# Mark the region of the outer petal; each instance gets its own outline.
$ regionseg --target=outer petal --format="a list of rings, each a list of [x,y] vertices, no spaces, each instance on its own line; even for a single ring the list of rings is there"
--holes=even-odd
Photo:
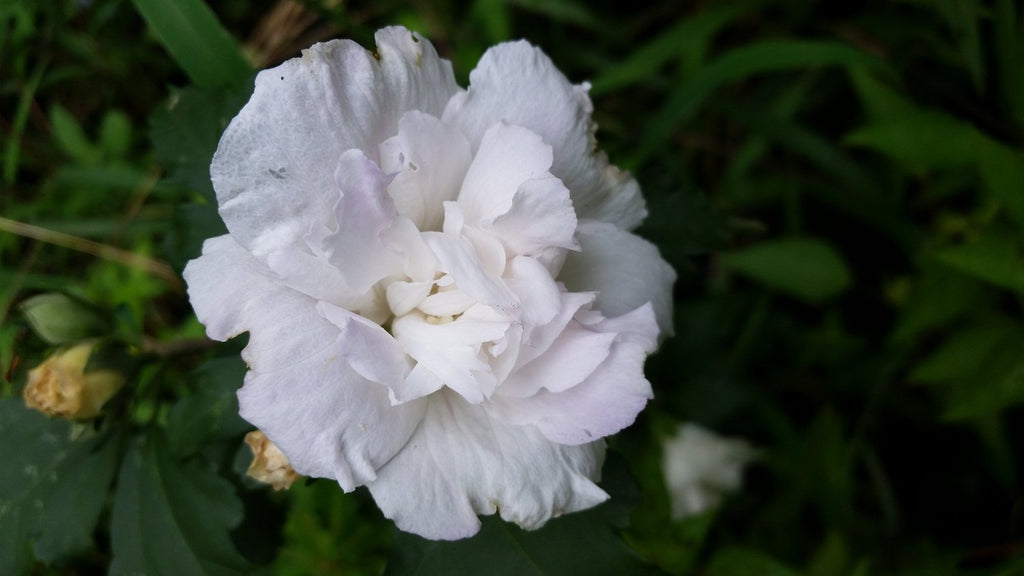
[[[496,45],[486,52],[470,76],[470,89],[454,96],[446,108],[443,119],[460,127],[474,145],[478,146],[489,127],[501,121],[524,127],[538,134],[554,149],[554,162],[550,171],[564,182],[572,194],[572,202],[579,217],[610,222],[627,229],[637,226],[647,213],[637,184],[632,177],[610,165],[603,154],[596,152],[595,127],[590,119],[592,105],[587,95],[588,85],[573,86],[542,51],[523,41]]]
[[[595,307],[608,317],[614,317],[627,313],[649,301],[653,305],[659,326],[665,335],[672,335],[672,289],[677,274],[662,258],[654,245],[634,235],[607,224],[592,221],[579,224],[577,239],[582,251],[569,253],[558,278],[571,292],[597,292]]]
[[[185,271],[191,302],[211,338],[223,340],[249,330],[251,340],[242,355],[251,368],[239,393],[241,415],[262,430],[285,453],[295,469],[305,475],[336,478],[346,491],[373,479],[378,469],[403,447],[420,420],[424,407],[422,402],[391,408],[386,387],[364,380],[343,362],[333,361],[338,353],[338,329],[318,314],[315,299],[281,285],[265,267],[227,235],[207,240],[201,257],[189,263]]]
[[[425,418],[406,447],[378,473],[378,479],[367,486],[385,515],[394,520],[400,529],[432,539],[457,539],[471,536],[479,530],[480,523],[476,515],[499,512],[502,518],[528,529],[540,528],[550,517],[591,507],[607,499],[607,494],[593,483],[599,477],[605,446],[600,442],[577,446],[562,446],[550,442],[534,428],[511,426],[492,420],[481,407],[468,404],[456,394],[443,391],[430,397]]]
[[[261,258],[278,247],[296,242],[314,223],[325,224],[338,195],[332,177],[340,153],[352,148],[364,150],[371,159],[377,160],[377,145],[397,132],[397,122],[403,113],[414,108],[436,116],[457,88],[449,62],[440,59],[430,43],[402,28],[387,28],[376,33],[378,58],[353,42],[341,40],[318,44],[303,52],[303,56],[257,75],[253,96],[224,132],[211,166],[211,175],[223,219],[235,239]]]
[[[496,395],[488,405],[492,415],[510,424],[537,426],[546,437],[554,442],[573,445],[587,443],[617,432],[633,423],[637,415],[653,396],[649,382],[644,377],[643,366],[646,356],[654,349],[657,330],[651,307],[646,305],[615,320],[601,322],[588,327],[599,332],[605,331],[616,335],[616,340],[605,360],[582,382],[563,391],[542,390],[530,397],[520,398]],[[557,341],[552,345],[551,352],[559,345]]]

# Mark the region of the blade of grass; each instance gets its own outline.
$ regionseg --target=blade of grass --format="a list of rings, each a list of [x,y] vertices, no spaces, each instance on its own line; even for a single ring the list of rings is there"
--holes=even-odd
[[[156,34],[160,41],[179,65],[184,69],[194,83],[203,87],[220,87],[243,81],[251,73],[251,69],[235,41],[221,25],[214,14],[202,0],[133,0],[133,4]]]
[[[6,184],[14,183],[17,173],[20,151],[21,137],[25,128],[33,100],[47,66],[47,62],[43,60],[39,64],[22,91],[14,117],[11,130],[6,141],[4,152],[3,179]]]
[[[721,85],[760,74],[792,70],[798,70],[828,66],[845,66],[856,65],[872,68],[884,68],[884,62],[867,53],[841,43],[820,41],[784,40],[770,40],[735,49],[723,55],[700,69],[682,83],[648,125],[640,148],[629,164],[634,167],[644,162],[650,155],[667,141],[675,129],[692,118],[702,103]]]
[[[603,94],[641,81],[656,74],[663,65],[675,58],[685,58],[690,70],[697,68],[703,60],[709,42],[716,32],[747,9],[753,2],[712,9],[682,20],[638,49],[626,60],[608,68],[592,82],[591,93],[595,95]]]

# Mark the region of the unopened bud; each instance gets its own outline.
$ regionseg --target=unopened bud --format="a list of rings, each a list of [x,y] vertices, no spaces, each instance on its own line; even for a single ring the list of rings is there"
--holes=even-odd
[[[27,406],[48,415],[77,420],[95,418],[105,403],[123,386],[125,379],[123,375],[111,370],[84,371],[95,346],[94,341],[77,345],[53,355],[28,373],[28,383],[23,393]]]
[[[287,458],[279,448],[268,439],[262,431],[257,430],[248,433],[245,438],[245,442],[253,452],[254,458],[247,471],[247,475],[260,482],[271,485],[275,490],[288,489],[300,476],[290,465]]]

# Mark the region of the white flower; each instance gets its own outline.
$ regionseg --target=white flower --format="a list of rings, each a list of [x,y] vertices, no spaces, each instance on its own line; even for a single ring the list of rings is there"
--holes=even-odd
[[[522,41],[490,48],[471,75],[468,91],[457,87],[450,66],[425,39],[398,27],[378,31],[376,54],[346,40],[323,43],[257,77],[254,94],[223,135],[210,170],[228,235],[210,239],[185,272],[192,304],[211,337],[223,341],[248,330],[250,339],[243,355],[250,368],[239,396],[242,416],[264,431],[302,475],[335,478],[346,492],[366,484],[383,512],[401,528],[435,540],[468,537],[480,529],[477,514],[495,513],[530,530],[554,516],[594,506],[608,497],[596,484],[604,454],[603,437],[630,425],[652,394],[642,364],[670,323],[672,271],[652,245],[628,232],[646,213],[636,182],[595,150],[587,86],[572,86],[541,51]]]
[[[741,486],[743,468],[757,457],[757,451],[743,440],[724,438],[698,425],[688,423],[680,426],[676,435],[663,444],[663,472],[671,502],[673,519],[679,519],[697,514],[718,506],[725,493],[737,490]]]

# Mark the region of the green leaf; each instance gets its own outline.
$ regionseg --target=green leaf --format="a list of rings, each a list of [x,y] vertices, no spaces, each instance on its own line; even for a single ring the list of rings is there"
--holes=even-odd
[[[975,156],[975,130],[970,125],[942,112],[918,109],[905,112],[897,117],[870,124],[847,135],[843,142],[849,145],[866,147],[886,155],[905,165],[919,176],[930,170],[971,167]]]
[[[727,548],[720,551],[714,556],[705,572],[705,576],[798,576],[799,573],[780,563],[765,554],[756,551],[738,548]]]
[[[729,223],[725,215],[718,211],[705,196],[695,191],[682,191],[667,195],[652,196],[648,201],[649,215],[642,226],[640,234],[658,245],[663,254],[678,271],[692,265],[690,258],[694,255],[704,253],[710,250],[724,248],[730,235]]]
[[[178,457],[194,454],[206,443],[237,438],[253,427],[240,418],[236,391],[241,386],[247,367],[238,355],[207,361],[192,374],[192,387],[195,393],[180,400],[173,406],[169,414],[167,427],[168,447],[171,453]]]
[[[1024,401],[1024,328],[1014,322],[1000,318],[979,322],[951,336],[916,366],[909,376],[910,380],[936,386],[944,404],[943,419],[954,421],[985,417]]]
[[[554,21],[572,24],[591,29],[602,29],[602,23],[591,13],[586,4],[575,0],[508,0],[509,3],[522,9],[540,14]]]
[[[131,143],[132,130],[131,119],[123,112],[117,109],[106,112],[100,127],[99,143],[108,159],[122,159],[128,154]]]
[[[899,118],[915,110],[914,106],[902,95],[885,84],[869,70],[861,67],[851,67],[848,72],[853,85],[869,118],[874,121],[885,121]]]
[[[511,18],[508,0],[474,0],[471,11],[473,18],[480,22],[487,33],[487,37],[491,43],[495,43],[507,40],[511,37]]]
[[[67,344],[93,337],[104,336],[110,329],[110,323],[92,307],[86,303],[62,293],[48,293],[38,295],[23,301],[20,307],[32,328],[40,338],[53,345]]]
[[[137,441],[131,448],[122,465],[112,513],[111,535],[114,557],[109,573],[113,576],[137,574],[177,576],[182,575],[229,575],[246,573],[249,564],[236,550],[230,538],[230,530],[241,522],[243,515],[242,505],[230,483],[195,460],[180,462],[171,456],[161,437],[153,434]]]
[[[59,105],[54,105],[50,113],[50,120],[54,137],[57,144],[67,155],[81,164],[90,165],[97,164],[101,157],[101,152],[89,139],[75,117],[64,108]]]
[[[247,63],[235,41],[220,24],[213,13],[202,0],[132,0],[135,6],[176,62],[184,69],[194,83],[203,87],[220,87],[242,82],[251,72],[251,66]]]
[[[983,374],[992,374],[992,377],[978,378],[968,385],[956,388],[948,398],[946,408],[941,416],[948,421],[958,421],[989,417],[1001,411],[1024,403],[1024,359],[1024,334],[1018,331],[1013,341],[1005,343],[997,353],[995,361],[1000,368],[996,370],[986,370]]]
[[[837,295],[845,289],[850,281],[850,273],[844,260],[828,243],[812,238],[792,238],[766,241],[743,250],[722,255],[721,262],[724,268],[800,299],[812,302],[819,302]]]
[[[624,527],[637,497],[636,487],[629,475],[623,458],[610,454],[605,466],[602,487],[611,495],[611,500],[593,509],[551,520],[540,530],[529,532],[507,523],[495,516],[482,517],[482,530],[473,538],[451,542],[426,540],[411,534],[396,531],[393,552],[384,575],[408,575],[489,574],[493,576],[621,574],[657,574],[656,569],[637,558],[616,533],[614,529]]]
[[[710,41],[719,30],[745,11],[749,6],[738,4],[723,7],[711,8],[681,21],[634,51],[630,57],[622,62],[611,66],[593,81],[591,91],[595,95],[604,94],[657,76],[660,68],[670,61],[677,58],[687,58],[691,69],[701,64]]]
[[[979,324],[968,329],[962,330],[946,340],[939,348],[916,366],[909,377],[912,381],[934,384],[970,379],[983,370],[992,360],[991,355],[1000,345],[1014,334],[1015,328],[1011,322],[989,322]]]
[[[958,273],[938,264],[930,263],[915,278],[900,318],[894,329],[891,337],[894,342],[908,343],[930,330],[934,330],[959,318],[967,316],[985,307],[985,303],[993,300],[992,289],[974,279]]]
[[[286,492],[291,503],[283,530],[284,545],[280,547],[273,566],[274,574],[280,576],[309,576],[319,574],[343,574],[378,575],[383,572],[391,545],[391,532],[388,521],[382,516],[367,490],[361,489],[346,495],[335,482],[324,481],[298,482]]]
[[[92,535],[106,500],[106,494],[116,469],[118,453],[117,442],[108,435],[88,435],[73,441],[70,421],[49,418],[26,408],[19,398],[0,401],[0,459],[5,464],[0,469],[0,574],[15,575],[28,573],[34,557],[48,564],[57,564],[92,548]]]
[[[989,234],[971,242],[959,246],[943,249],[935,254],[936,260],[972,277],[985,281],[1000,287],[1024,293],[1024,258],[1011,237]]]
[[[1018,152],[979,134],[975,149],[977,164],[985,191],[997,202],[1006,209],[1010,216],[1015,219],[1018,225],[1024,226],[1024,157]]]
[[[203,196],[209,204],[216,206],[216,200],[210,179],[210,164],[222,134],[231,120],[243,106],[251,93],[251,83],[242,83],[231,89],[219,89],[207,90],[194,87],[173,91],[164,106],[157,109],[150,118],[150,134],[156,160],[168,170],[172,181],[178,183]]]
[[[829,66],[858,66],[873,69],[884,68],[884,63],[872,55],[843,44],[833,42],[794,40],[768,40],[734,49],[712,61],[687,78],[673,93],[661,110],[650,121],[644,135],[641,148],[633,159],[632,165],[640,164],[665,143],[676,128],[690,120],[704,101],[721,85],[761,74],[793,70],[803,70]]]

